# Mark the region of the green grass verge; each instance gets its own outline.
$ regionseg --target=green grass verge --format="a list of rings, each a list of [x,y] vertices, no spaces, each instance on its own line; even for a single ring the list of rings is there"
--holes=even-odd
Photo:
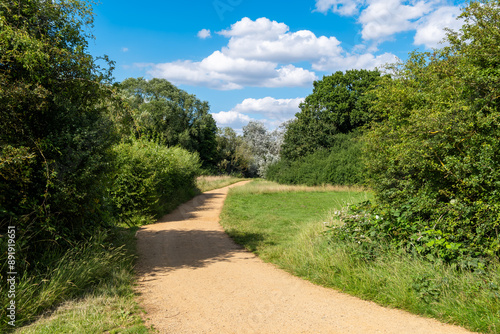
[[[122,229],[113,238],[113,242],[121,247],[109,245],[109,236],[102,233],[96,235],[92,240],[69,251],[53,264],[47,273],[26,277],[22,277],[18,285],[18,323],[34,322],[23,327],[15,328],[15,333],[149,333],[141,317],[141,310],[135,300],[135,294],[133,290],[133,264],[135,256],[135,229]],[[3,330],[8,331],[12,329],[4,325]]]
[[[254,182],[250,185],[231,189],[221,216],[221,222],[228,234],[238,243],[257,254],[264,260],[275,264],[291,273],[323,286],[334,288],[377,303],[406,310],[413,313],[435,318],[445,322],[461,325],[472,330],[487,333],[500,333],[500,265],[492,266],[487,273],[464,272],[439,262],[431,262],[390,248],[370,262],[363,260],[356,245],[334,240],[327,233],[328,227],[335,223],[332,212],[338,210],[347,203],[369,199],[369,193],[350,189],[329,192],[323,188],[300,191],[295,187],[291,188],[292,192],[287,192],[285,187],[266,182]]]

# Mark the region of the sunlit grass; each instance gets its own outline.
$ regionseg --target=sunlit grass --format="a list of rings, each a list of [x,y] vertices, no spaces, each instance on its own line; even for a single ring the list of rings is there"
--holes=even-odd
[[[236,177],[231,176],[224,175],[220,176],[199,176],[196,180],[196,185],[200,192],[210,191],[211,190],[221,188],[235,183],[246,179],[242,178]]]
[[[47,268],[47,272],[21,278],[18,284],[18,297],[16,302],[18,306],[17,324],[33,323],[27,326],[17,328],[16,333],[148,333],[147,329],[144,325],[132,286],[134,278],[133,266],[135,250],[134,230],[123,230],[112,240],[121,246],[106,246],[106,234],[97,233],[93,239],[67,251],[57,262]]]
[[[333,192],[337,191],[348,192],[358,192],[366,190],[362,187],[354,186],[338,186],[330,185],[314,186],[292,185],[285,185],[274,182],[269,181],[260,179],[256,179],[253,183],[248,184],[244,187],[238,187],[231,190],[231,192],[239,194],[247,193],[256,194],[268,193],[285,192]]]

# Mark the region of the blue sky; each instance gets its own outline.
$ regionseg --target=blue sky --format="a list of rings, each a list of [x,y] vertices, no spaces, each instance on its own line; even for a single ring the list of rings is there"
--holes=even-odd
[[[408,51],[416,50],[425,51],[437,47],[444,36],[443,27],[459,30],[461,23],[456,19],[464,2],[448,0],[324,0],[278,1],[245,0],[153,1],[105,0],[94,8],[96,15],[93,33],[97,40],[90,41],[89,50],[95,56],[106,54],[116,62],[115,78],[119,82],[129,77],[164,78],[210,104],[212,114],[220,127],[229,126],[238,131],[251,120],[260,120],[270,129],[295,116],[301,101],[311,93],[314,81],[340,70],[381,67],[385,63],[407,58]]]

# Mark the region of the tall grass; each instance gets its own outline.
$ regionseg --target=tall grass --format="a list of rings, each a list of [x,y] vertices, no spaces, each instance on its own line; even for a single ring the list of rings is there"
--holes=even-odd
[[[329,231],[332,225],[338,224],[333,213],[347,203],[366,199],[370,195],[362,192],[301,192],[291,187],[288,193],[286,188],[265,183],[253,183],[231,190],[224,206],[221,223],[233,239],[266,261],[276,264],[284,270],[320,285],[337,289],[368,300],[466,327],[472,330],[487,333],[500,333],[500,264],[493,264],[487,272],[468,272],[435,260],[431,261],[382,244],[379,251],[371,260],[366,260],[365,252],[360,252],[359,245],[333,239]],[[258,191],[259,184],[263,191]],[[270,188],[278,191],[269,192]]]
[[[196,186],[199,190],[201,192],[209,191],[215,189],[221,188],[235,183],[241,181],[245,180],[245,178],[236,177],[227,175],[215,176],[203,175],[196,178]]]
[[[82,305],[88,304],[91,299],[113,301],[113,304],[126,304],[129,317],[115,326],[121,327],[125,324],[142,327],[142,322],[137,314],[138,308],[133,299],[133,292],[131,286],[133,275],[132,267],[134,259],[133,250],[134,237],[131,231],[118,233],[112,241],[122,246],[114,246],[108,242],[110,237],[106,232],[97,232],[93,238],[84,243],[79,244],[62,255],[54,255],[55,261],[28,274],[21,276],[17,285],[16,298],[16,328],[36,320],[41,315],[49,316],[53,313],[61,314],[61,309],[70,312],[67,303],[59,309],[56,308],[70,300],[78,305],[78,298],[89,300]],[[103,315],[106,319],[91,326],[112,327],[108,321],[114,318],[122,310],[114,310]],[[5,315],[3,312],[0,329],[5,332],[14,329],[5,322]],[[53,331],[42,331],[46,333],[67,333],[60,323]],[[2,313],[9,302],[6,295],[2,293],[1,297]],[[33,332],[33,328],[48,327],[40,324],[47,322],[42,320],[31,325],[29,331]],[[29,329],[21,328],[17,332],[24,332]],[[84,328],[80,328],[80,333],[87,332]],[[106,309],[105,306],[99,313]]]
[[[236,194],[255,194],[288,192],[346,192],[357,193],[362,191],[366,191],[366,189],[360,186],[355,186],[333,185],[326,184],[318,186],[294,185],[286,185],[260,179],[257,179],[243,187],[239,187],[231,189],[231,193]]]
[[[396,249],[386,248],[385,253],[381,254],[371,261],[366,261],[359,256],[358,245],[332,240],[325,236],[325,225],[321,223],[307,227],[297,234],[292,243],[294,247],[277,247],[269,258],[275,263],[289,272],[309,280],[317,284],[338,289],[364,299],[375,301],[381,304],[402,309],[418,314],[463,326],[475,331],[487,333],[500,333],[500,293],[498,284],[500,283],[500,265],[496,264],[486,273],[476,273],[459,270],[442,262],[432,262]]]

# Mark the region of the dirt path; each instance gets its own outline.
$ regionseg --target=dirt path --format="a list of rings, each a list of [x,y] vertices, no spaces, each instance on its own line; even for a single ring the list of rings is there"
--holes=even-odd
[[[316,286],[265,263],[233,242],[224,232],[217,221],[229,187],[204,193],[184,204],[172,213],[162,218],[157,224],[145,226],[137,232],[139,257],[137,268],[138,276],[138,290],[141,294],[141,303],[147,312],[147,325],[152,325],[162,333],[355,333],[417,333],[428,334],[451,333],[470,333],[461,328],[442,324],[436,321],[422,318],[397,310],[389,309],[328,289]]]

